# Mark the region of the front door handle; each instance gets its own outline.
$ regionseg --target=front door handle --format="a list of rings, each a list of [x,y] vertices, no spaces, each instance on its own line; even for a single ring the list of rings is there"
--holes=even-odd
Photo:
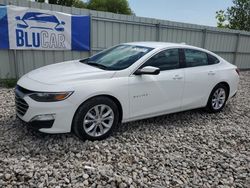
[[[215,72],[214,71],[210,71],[209,70],[208,75],[215,75]]]
[[[175,80],[181,80],[183,77],[179,75],[176,75],[172,78]]]

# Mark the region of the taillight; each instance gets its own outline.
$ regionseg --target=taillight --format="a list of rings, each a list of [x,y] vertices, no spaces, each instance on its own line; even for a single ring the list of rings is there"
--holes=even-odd
[[[240,70],[237,68],[235,69],[238,75],[240,75]]]

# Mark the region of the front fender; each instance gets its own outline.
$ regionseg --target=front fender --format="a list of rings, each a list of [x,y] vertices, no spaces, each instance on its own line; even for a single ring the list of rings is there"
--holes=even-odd
[[[85,102],[89,99],[94,97],[104,95],[112,97],[118,100],[121,105],[123,113],[122,117],[123,117],[122,121],[128,119],[129,119],[129,104],[128,87],[127,78],[123,77],[125,78],[113,78],[109,79],[97,80],[94,82],[89,82],[86,84],[76,88],[74,93],[73,94],[69,99],[73,103],[74,103],[77,108],[75,109],[77,110],[79,106]]]

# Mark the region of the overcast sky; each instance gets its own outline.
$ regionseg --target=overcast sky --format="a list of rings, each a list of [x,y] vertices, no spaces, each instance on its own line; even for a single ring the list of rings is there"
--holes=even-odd
[[[218,10],[223,9],[223,10],[232,5],[232,0],[128,0],[130,5],[130,6],[137,16],[148,17],[168,20],[189,23],[199,24],[212,26],[216,26],[215,12]]]

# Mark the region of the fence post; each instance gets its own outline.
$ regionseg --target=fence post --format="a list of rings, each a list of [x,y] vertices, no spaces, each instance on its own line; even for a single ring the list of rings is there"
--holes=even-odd
[[[19,77],[19,72],[17,62],[17,56],[15,48],[13,51],[14,59],[14,64],[15,74],[15,78],[18,79]]]
[[[156,41],[160,41],[161,39],[161,23],[160,22],[156,24]]]
[[[90,18],[90,37],[89,35],[90,41],[90,51],[89,52],[91,57],[93,54],[93,48],[92,50],[93,46],[93,39],[92,35],[93,27],[92,20],[93,22],[93,17],[91,13],[89,14]]]
[[[234,55],[233,60],[233,64],[236,65],[237,56],[238,52],[239,43],[240,37],[240,33],[237,33],[236,45],[235,46]]]
[[[201,47],[204,48],[205,48],[206,44],[206,43],[207,29],[202,29],[202,36]]]

